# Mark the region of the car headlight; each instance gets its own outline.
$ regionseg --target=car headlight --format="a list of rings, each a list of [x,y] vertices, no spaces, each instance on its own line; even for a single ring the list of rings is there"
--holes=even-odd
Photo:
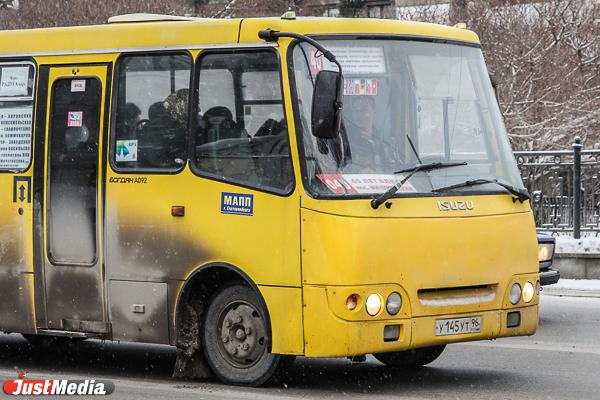
[[[554,243],[538,243],[538,259],[540,263],[545,262],[552,261],[555,246]]]
[[[520,301],[522,292],[521,287],[518,283],[514,283],[511,288],[509,297],[511,304],[516,305]]]
[[[388,297],[386,303],[386,308],[387,312],[391,315],[396,315],[400,311],[402,304],[402,299],[400,294],[396,292],[392,292]]]
[[[367,313],[371,316],[375,316],[379,313],[381,309],[382,303],[381,297],[377,294],[373,293],[368,296],[366,301],[365,306]]]

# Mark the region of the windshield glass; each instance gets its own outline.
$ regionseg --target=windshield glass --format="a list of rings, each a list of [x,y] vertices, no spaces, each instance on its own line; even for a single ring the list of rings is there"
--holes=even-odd
[[[336,66],[330,63],[313,47],[304,43],[295,46],[293,52],[293,71],[298,101],[297,127],[301,145],[304,183],[312,195],[372,195],[384,192],[403,176],[394,172],[422,163],[441,162],[466,162],[464,166],[417,173],[397,194],[431,193],[433,189],[479,178],[499,179],[517,188],[523,187],[481,51],[473,46],[416,41],[376,40],[322,40],[323,45],[335,54],[344,69],[344,109],[341,135],[335,139],[317,139],[311,133],[311,110],[314,82],[320,70],[337,70]],[[497,185],[487,184],[478,186],[455,189],[452,192],[499,191]]]

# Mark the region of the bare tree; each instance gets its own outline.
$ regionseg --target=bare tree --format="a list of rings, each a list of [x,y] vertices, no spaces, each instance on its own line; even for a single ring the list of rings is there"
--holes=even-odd
[[[399,9],[399,18],[442,23],[463,21],[480,35],[487,64],[498,86],[499,101],[514,148],[527,149],[565,148],[576,135],[582,136],[589,146],[600,147],[600,32],[597,22],[600,18],[600,8],[590,0],[542,0],[535,2],[520,0],[484,0],[476,1],[454,0],[450,6],[436,5]],[[277,16],[290,9],[300,14],[315,13],[314,0],[225,0],[218,2],[203,0],[164,0],[160,2],[140,2],[136,0],[106,0],[102,2],[74,2],[67,0],[29,0],[21,2],[18,12],[14,7],[17,0],[0,0],[0,26],[5,29],[104,23],[112,15],[139,12],[205,16],[223,18],[272,15]],[[360,15],[364,15],[366,1],[355,1],[361,5]]]
[[[84,25],[105,23],[110,16],[136,12],[170,14],[184,14],[193,12],[193,8],[190,3],[179,0],[163,0],[159,2],[142,2],[134,0],[79,1],[75,2],[67,0],[28,0],[21,2],[18,10],[12,9],[0,10],[0,28],[5,29],[39,28],[43,27],[56,26]]]
[[[598,7],[589,0],[551,0],[535,2],[490,0],[477,1],[455,1],[450,8],[450,21],[454,22],[463,21],[480,35],[487,64],[498,86],[498,93],[502,112],[514,147],[522,149],[540,149],[563,148],[572,142],[574,135],[582,136],[589,146],[599,146],[600,139],[600,33],[596,22],[600,16]],[[431,6],[412,12],[409,19],[438,22]]]
[[[0,9],[18,9],[19,4],[18,0],[0,0]]]
[[[263,16],[278,16],[289,10],[294,10],[300,14],[314,12],[320,8],[313,6],[309,7],[305,6],[312,2],[305,0],[225,0],[217,2],[205,0],[163,0],[159,2],[142,2],[138,0],[73,1],[65,0],[25,0],[17,12],[14,6],[19,0],[0,0],[0,28],[5,29],[15,29],[97,24],[105,23],[110,16],[131,13],[150,13],[180,15],[188,14],[194,16],[224,18]]]
[[[358,17],[366,8],[369,1],[367,0],[340,0],[338,5],[339,13],[340,17]]]
[[[197,13],[203,15],[211,16],[219,18],[247,17],[270,16],[280,16],[285,12],[290,10],[302,15],[306,15],[320,11],[323,7],[314,5],[314,1],[304,0],[226,0],[216,5],[212,4],[197,8]]]

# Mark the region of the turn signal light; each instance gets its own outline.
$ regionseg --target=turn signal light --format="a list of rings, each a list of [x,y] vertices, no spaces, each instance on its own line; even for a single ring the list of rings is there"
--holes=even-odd
[[[346,305],[349,311],[355,310],[358,304],[358,296],[355,294],[351,294],[346,300]]]

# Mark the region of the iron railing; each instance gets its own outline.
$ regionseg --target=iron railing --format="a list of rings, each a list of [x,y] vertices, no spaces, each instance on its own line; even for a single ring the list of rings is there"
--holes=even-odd
[[[582,235],[600,236],[600,150],[584,150],[580,138],[576,138],[571,150],[555,151],[518,151],[514,152],[524,183],[532,197],[532,206],[538,230],[559,234],[572,234],[574,238],[578,238]]]

